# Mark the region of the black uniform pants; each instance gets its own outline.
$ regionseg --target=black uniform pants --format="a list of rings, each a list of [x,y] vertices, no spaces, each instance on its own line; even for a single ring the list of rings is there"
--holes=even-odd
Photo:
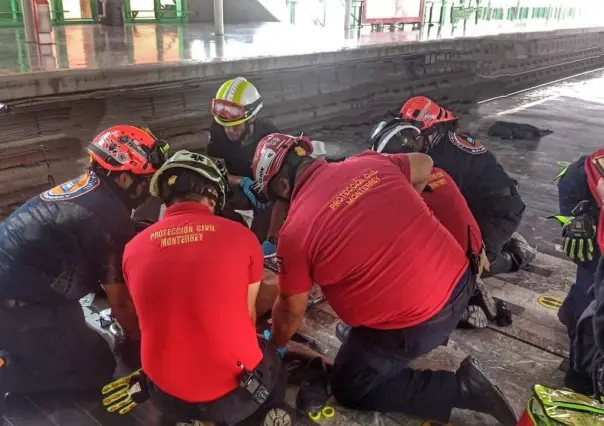
[[[426,322],[408,328],[393,330],[379,330],[362,327],[352,328],[348,337],[337,353],[332,371],[331,384],[333,393],[340,404],[353,409],[384,412],[398,412],[444,422],[448,421],[457,393],[456,375],[449,371],[424,371],[414,370],[408,367],[411,361],[430,352],[445,342],[458,323],[475,288],[475,277],[468,269],[459,282],[449,301],[441,311]]]
[[[263,359],[256,369],[264,385],[270,390],[270,395],[266,402],[261,406],[256,403],[249,392],[242,388],[238,388],[226,395],[212,402],[192,403],[181,400],[164,392],[156,385],[149,380],[149,388],[151,399],[156,407],[163,415],[163,420],[167,426],[178,422],[189,422],[193,420],[213,422],[221,426],[257,426],[261,424],[265,414],[273,405],[283,403],[285,399],[286,376],[285,369],[275,346],[261,342],[261,347],[263,351]],[[198,386],[205,386],[201,382]],[[202,356],[199,362],[203,362]]]
[[[27,394],[41,392],[98,389],[111,381],[116,365],[115,359],[108,343],[103,337],[86,325],[82,309],[78,301],[72,301],[54,306],[32,305],[8,308],[4,307],[0,308],[0,348],[8,354],[8,364],[4,375],[6,391]]]
[[[493,201],[489,204],[488,208],[483,207],[479,213],[475,215],[478,224],[481,231],[486,251],[490,264],[490,270],[488,275],[495,275],[499,273],[508,272],[517,269],[517,262],[510,251],[505,248],[513,234],[517,229],[521,221],[525,206],[516,188],[514,186],[505,189],[501,194],[496,194],[492,197]]]

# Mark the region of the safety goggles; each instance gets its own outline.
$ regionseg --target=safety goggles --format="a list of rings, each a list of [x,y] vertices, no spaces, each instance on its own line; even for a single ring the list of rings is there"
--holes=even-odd
[[[232,102],[224,100],[217,99],[213,99],[211,105],[211,114],[227,122],[240,120],[245,118],[247,113],[245,106]]]

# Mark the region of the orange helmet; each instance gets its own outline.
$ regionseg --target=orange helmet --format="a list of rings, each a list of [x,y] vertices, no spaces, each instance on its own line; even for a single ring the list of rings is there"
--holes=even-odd
[[[403,106],[400,111],[401,118],[404,120],[410,120],[416,122],[422,131],[426,130],[439,123],[451,122],[457,120],[457,117],[450,111],[438,105],[428,98],[421,96],[410,98]]]
[[[91,159],[95,161],[104,169],[108,171],[115,171],[128,172],[138,175],[152,175],[166,160],[169,146],[166,142],[155,137],[149,129],[126,125],[118,125],[105,130],[95,137],[88,149]]]

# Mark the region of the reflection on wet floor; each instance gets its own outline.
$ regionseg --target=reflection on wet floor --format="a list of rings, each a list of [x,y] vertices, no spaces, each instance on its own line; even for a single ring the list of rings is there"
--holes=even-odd
[[[372,45],[413,42],[437,39],[475,36],[528,31],[536,31],[589,26],[589,22],[583,20],[538,22],[482,21],[466,20],[455,25],[439,26],[426,26],[415,31],[410,24],[400,31],[371,32],[369,28],[345,32],[334,27],[300,26],[278,23],[262,23],[254,25],[227,26],[225,37],[213,36],[213,25],[207,24],[134,24],[121,28],[92,25],[73,25],[54,28],[52,36],[53,44],[42,56],[36,46],[25,42],[23,29],[0,29],[0,76],[9,74],[84,68],[105,68],[144,64],[212,61],[217,59],[228,60],[262,56],[281,56],[333,51]]]

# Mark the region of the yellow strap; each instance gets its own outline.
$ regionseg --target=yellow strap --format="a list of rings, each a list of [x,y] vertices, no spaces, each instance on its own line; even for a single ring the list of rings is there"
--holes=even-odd
[[[556,181],[560,179],[565,175],[568,170],[568,167],[570,166],[567,166],[561,170],[556,176],[554,179],[554,181]]]

